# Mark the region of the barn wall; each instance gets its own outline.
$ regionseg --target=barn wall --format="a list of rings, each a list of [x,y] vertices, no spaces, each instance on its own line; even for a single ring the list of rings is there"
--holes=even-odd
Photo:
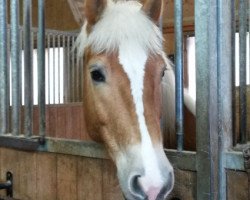
[[[113,164],[109,160],[89,158],[77,156],[59,154],[45,153],[26,152],[0,148],[0,179],[4,180],[6,171],[12,171],[14,178],[14,197],[18,199],[25,200],[78,200],[76,199],[83,200],[117,200],[122,198],[118,183],[116,176],[116,171]],[[0,195],[4,195],[4,191],[1,191]]]
[[[70,104],[48,105],[46,107],[46,132],[47,136],[52,137],[70,139],[91,140],[87,132],[85,122],[84,115],[84,111],[83,104],[81,103],[68,103]],[[33,114],[34,112],[33,119],[33,131],[36,135],[39,131],[39,119],[38,108],[36,105],[34,108]]]
[[[7,171],[12,171],[14,178],[14,197],[21,200],[103,200],[121,200],[123,199],[116,175],[116,170],[112,162],[106,159],[100,159],[77,156],[52,153],[32,152],[17,151],[12,149],[0,148],[0,180],[4,180]],[[194,200],[196,195],[196,173],[194,172],[175,169],[175,173],[176,179],[174,191],[172,193],[171,197],[177,197],[183,200]],[[0,195],[4,196],[4,191],[0,191]]]
[[[45,1],[45,18],[46,28],[58,30],[68,31],[69,30],[76,30],[80,28],[78,24],[77,24],[71,11],[68,4],[67,0],[49,0]],[[36,1],[32,1],[34,2],[34,13],[37,13],[37,5]],[[34,25],[37,26],[37,14],[34,14]]]
[[[165,41],[165,49],[168,55],[169,54],[173,54],[175,53],[174,34],[174,1],[172,0],[166,0],[165,3],[164,7],[163,20],[163,30]],[[193,32],[194,30],[194,0],[186,0],[184,1],[183,2],[183,28],[184,32]]]
[[[76,30],[80,28],[78,24],[77,24],[71,11],[68,3],[67,0],[45,0],[45,25],[47,29],[52,29],[65,31]],[[37,27],[38,25],[38,0],[32,0],[32,23],[33,27]],[[20,1],[20,20],[21,26],[23,23],[23,1]],[[10,16],[8,16],[8,21],[10,21]],[[11,1],[7,1],[8,3]],[[8,8],[9,10],[9,6],[8,4]]]
[[[80,29],[80,25],[76,22],[73,15],[71,11],[67,0],[45,0],[45,20],[46,28],[49,29],[61,30],[65,31],[76,30]],[[163,28],[165,40],[165,48],[168,54],[174,53],[174,0],[165,0],[163,19]],[[184,9],[183,13],[184,19],[184,29],[187,33],[194,30],[194,0],[184,0]],[[32,3],[32,21],[33,27],[37,27],[38,21],[38,9],[37,0],[33,0]],[[22,1],[20,1],[20,21],[22,25]],[[10,19],[10,15],[8,18]]]
[[[227,194],[228,200],[244,200],[249,199],[249,188],[250,186],[248,181],[248,177],[247,173],[242,171],[228,170],[227,173]]]

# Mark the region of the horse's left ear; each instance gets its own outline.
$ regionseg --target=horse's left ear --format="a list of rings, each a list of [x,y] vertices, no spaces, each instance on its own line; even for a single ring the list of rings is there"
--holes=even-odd
[[[100,18],[104,10],[107,5],[107,0],[85,0],[84,5],[84,13],[89,26],[91,27],[96,24],[96,23]]]
[[[144,0],[144,5],[143,3],[142,10],[156,23],[158,23],[161,15],[162,14],[163,0]]]

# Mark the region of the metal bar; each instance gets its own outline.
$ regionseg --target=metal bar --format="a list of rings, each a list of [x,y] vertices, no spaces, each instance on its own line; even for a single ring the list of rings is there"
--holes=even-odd
[[[167,149],[166,151],[165,149],[165,153],[173,166],[176,169],[192,171],[196,171],[196,154],[195,152],[183,151],[179,152],[179,151]],[[182,164],[185,163],[185,165]]]
[[[217,8],[218,9],[217,36],[217,44],[218,54],[217,58],[218,68],[218,77],[217,81],[218,87],[218,165],[218,184],[219,188],[218,195],[218,199],[223,200],[227,200],[226,181],[226,174],[224,152],[232,146],[232,83],[232,69],[227,66],[232,66],[232,54],[234,54],[232,46],[232,20],[232,1],[224,0],[219,0]]]
[[[244,165],[244,161],[242,152],[236,151],[231,151],[229,152],[225,152],[224,155],[225,160],[225,164],[224,164],[226,169],[231,170],[238,170],[243,171],[245,170]]]
[[[61,103],[60,98],[61,93],[60,92],[61,87],[60,84],[60,77],[61,79],[60,75],[61,69],[60,70],[61,66],[61,62],[60,58],[61,60],[60,51],[60,46],[61,48],[60,39],[60,35],[58,35],[57,40],[58,40],[57,42],[58,46],[57,44],[58,52],[58,74],[57,72],[58,76],[58,80],[57,78],[58,84],[58,104],[59,104]]]
[[[175,0],[175,52],[175,67],[176,87],[176,124],[177,144],[177,150],[182,152],[183,148],[184,126],[183,107],[183,34],[182,27],[183,9],[182,0]]]
[[[7,89],[7,16],[6,11],[7,7],[6,0],[2,0],[1,2],[0,0],[0,62],[0,111],[0,134],[2,134],[7,133],[8,129],[8,114]]]
[[[11,82],[10,84],[11,68],[10,58],[11,56],[11,41],[10,28],[7,28],[7,76],[6,78],[7,82],[6,86],[7,84],[7,92],[6,90],[7,97],[6,102],[7,100],[7,105],[6,105],[8,110],[7,111],[7,117],[8,123],[7,132],[10,132],[10,107],[11,109],[10,104],[10,97],[11,93],[9,92],[11,92],[10,88]],[[8,14],[7,15],[8,17]]]
[[[75,155],[93,158],[96,158],[109,159],[109,157],[103,145],[95,142],[89,141],[83,141],[71,140],[56,138],[46,138],[46,145],[44,146],[40,146],[38,151],[56,153],[60,153],[70,155]]]
[[[80,79],[81,75],[80,66],[80,59],[78,58],[76,58],[76,98],[77,102],[81,102],[80,97],[80,92],[81,84]],[[78,56],[77,52],[77,48],[75,51],[76,56],[77,54]]]
[[[19,0],[11,0],[11,51],[12,71],[12,135],[16,135],[20,134],[21,130],[20,129],[20,103],[21,99],[20,86],[20,74],[21,70],[20,59],[20,42],[19,21]]]
[[[0,140],[0,147],[12,148],[21,150],[30,151],[34,151],[38,150],[38,149],[40,145],[40,138],[36,137],[27,138],[21,137],[17,137],[9,135],[4,135],[6,136],[2,136]]]
[[[66,72],[67,78],[67,92],[66,90],[67,94],[66,95],[67,99],[67,103],[70,102],[72,101],[70,101],[71,97],[71,89],[70,89],[71,87],[70,82],[71,84],[70,77],[71,77],[70,74],[70,36],[68,36],[67,39],[67,63],[66,70],[67,74]]]
[[[46,127],[45,110],[45,106],[46,102],[45,97],[45,22],[44,9],[45,5],[44,4],[44,0],[38,0],[38,27],[38,76],[38,97],[39,117],[39,134],[43,139],[45,136]]]
[[[72,67],[72,72],[71,76],[72,82],[71,81],[72,88],[71,86],[72,90],[72,102],[76,102],[76,86],[77,88],[76,81],[76,70],[75,55],[75,49],[73,49],[73,51],[71,47],[71,52],[72,57],[71,58],[72,62],[71,69]],[[72,37],[71,40],[71,44],[74,44],[74,38],[76,37]]]
[[[20,27],[19,32],[20,30],[20,35],[19,40],[20,38],[19,53],[20,69],[19,79],[19,83],[20,97],[20,108],[23,104],[23,96],[24,94],[23,90],[23,86],[22,82],[23,83],[22,79],[23,65],[22,66],[23,60],[22,52],[23,50],[23,31]]]
[[[24,0],[24,6],[23,10],[24,16],[23,15],[24,29],[24,57],[25,77],[25,124],[24,129],[26,137],[30,137],[32,135],[32,131],[33,105],[33,70],[32,51],[31,34],[31,27],[32,23],[31,16],[31,0]]]
[[[70,55],[69,59],[70,65],[69,64],[70,84],[70,102],[74,102],[74,67],[73,54],[74,54],[71,48],[71,43],[73,43],[73,37],[70,37],[69,50],[69,55]]]
[[[33,70],[31,71],[33,72],[35,71],[35,67],[38,67],[36,66],[35,66],[33,56],[34,45],[35,37],[36,33],[31,31],[31,50],[32,54],[31,52],[32,67]],[[32,95],[33,105],[34,103],[34,98],[35,90],[34,86],[35,82],[34,78],[34,74],[32,74],[32,91],[33,91]]]
[[[235,4],[235,0],[231,0],[231,29],[232,27],[231,35],[231,42],[232,54],[231,58],[232,74],[232,81],[231,85],[232,89],[232,112],[233,110],[232,119],[232,129],[234,133],[233,136],[233,145],[236,145],[238,141],[238,137],[236,133],[236,95],[236,70],[235,51],[235,41],[236,27]]]
[[[67,66],[66,61],[67,63],[66,54],[66,44],[65,37],[67,36],[63,35],[63,42],[62,40],[63,44],[62,42],[63,52],[63,80],[66,80],[64,81],[63,82],[63,89],[64,93],[63,91],[64,94],[63,99],[63,103],[66,103],[67,101],[66,94],[67,96],[67,87],[66,74],[65,76],[66,72],[66,64]]]
[[[56,58],[55,54],[56,56],[55,51],[55,35],[53,34],[52,38],[53,52],[53,68],[52,66],[53,70],[52,74],[53,76],[53,104],[55,104],[55,76],[56,62]]]
[[[240,60],[240,107],[240,142],[242,143],[246,143],[247,141],[247,133],[246,126],[247,118],[246,107],[247,103],[246,90],[246,38],[247,26],[246,28],[247,23],[247,19],[246,12],[247,14],[246,7],[247,9],[246,0],[240,0],[239,3],[239,48],[240,54],[239,52]]]
[[[46,145],[44,146],[39,146],[39,150],[42,151],[46,152],[59,153],[70,155],[81,156],[93,158],[109,159],[109,157],[103,145],[92,141],[81,141],[71,140],[56,138],[46,138]],[[178,152],[175,150],[165,150],[166,155],[168,156],[171,162],[175,166],[179,169],[183,170],[196,171],[196,153],[194,152],[190,152],[186,151]],[[187,163],[184,166],[183,163]]]
[[[216,195],[218,191],[218,152],[217,107],[217,38],[217,0],[197,0],[195,3],[195,28],[196,60],[196,83],[197,87],[196,110],[196,130],[197,158],[196,162],[197,174],[197,195],[196,199],[203,200],[217,199]]]
[[[51,84],[50,77],[50,34],[47,34],[47,45],[48,59],[48,69],[47,73],[48,81],[48,104],[49,104],[51,103],[50,98],[50,88]]]

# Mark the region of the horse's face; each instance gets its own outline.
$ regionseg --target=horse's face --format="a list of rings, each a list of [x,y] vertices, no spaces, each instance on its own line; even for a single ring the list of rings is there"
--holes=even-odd
[[[93,138],[104,143],[110,155],[117,167],[119,181],[124,194],[127,199],[144,199],[148,198],[149,200],[164,199],[171,190],[174,182],[173,169],[165,155],[163,150],[161,133],[160,129],[161,103],[161,81],[166,65],[165,59],[160,52],[157,44],[138,42],[141,38],[137,38],[133,31],[128,31],[121,26],[119,30],[116,26],[129,17],[133,18],[129,24],[136,29],[136,26],[146,21],[152,29],[156,28],[142,12],[135,3],[123,2],[109,5],[109,10],[105,12],[105,8],[108,4],[103,1],[98,1],[86,0],[86,6],[89,9],[85,11],[88,21],[83,30],[82,37],[84,34],[84,30],[88,38],[86,47],[84,47],[84,59],[85,63],[84,72],[84,91],[85,89],[84,101],[87,129]],[[141,22],[139,18],[139,24],[133,24],[137,17],[143,17]],[[146,34],[147,26],[143,34],[150,37],[155,30]],[[93,18],[94,13],[103,12],[104,9],[104,14]],[[150,39],[154,40],[159,39],[157,34]],[[155,49],[150,49],[150,45],[155,45]],[[90,25],[93,20],[96,23],[91,27]],[[152,4],[160,4],[158,0]],[[110,28],[105,26],[110,23]],[[92,8],[94,12],[89,14]],[[120,31],[120,33],[114,33],[114,31]],[[116,19],[112,21],[111,16]],[[130,9],[125,12],[124,9]],[[153,51],[157,49],[157,53]]]

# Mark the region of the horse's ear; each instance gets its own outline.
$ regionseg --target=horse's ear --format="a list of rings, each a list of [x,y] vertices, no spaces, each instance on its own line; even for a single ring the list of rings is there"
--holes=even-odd
[[[162,13],[162,8],[163,0],[142,0],[143,4],[142,10],[156,23],[158,23],[161,15]]]
[[[107,4],[107,0],[85,0],[84,5],[84,14],[86,19],[88,23],[88,26],[91,27],[98,21],[102,14]]]

